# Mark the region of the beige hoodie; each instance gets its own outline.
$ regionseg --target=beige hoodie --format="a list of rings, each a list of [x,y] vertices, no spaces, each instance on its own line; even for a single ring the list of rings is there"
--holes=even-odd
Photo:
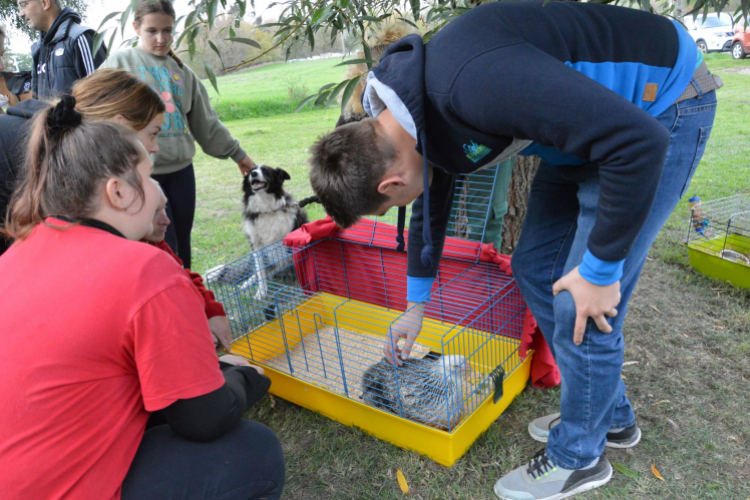
[[[206,88],[191,69],[187,66],[181,67],[172,56],[156,56],[136,47],[122,50],[111,54],[102,66],[119,68],[131,71],[150,84],[161,96],[167,108],[164,125],[159,136],[159,151],[154,162],[154,174],[166,174],[178,171],[186,167],[191,163],[196,151],[194,141],[198,143],[206,154],[221,159],[230,158],[236,162],[242,161],[247,154],[221,121],[213,109]]]

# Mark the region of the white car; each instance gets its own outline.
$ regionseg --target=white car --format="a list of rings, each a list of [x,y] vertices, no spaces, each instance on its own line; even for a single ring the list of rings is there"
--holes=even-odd
[[[690,34],[695,41],[698,49],[705,53],[715,51],[729,51],[732,45],[732,40],[734,36],[733,21],[732,17],[726,13],[717,14],[711,13],[704,19],[703,14],[699,14],[694,18],[692,15],[684,17],[683,21]]]

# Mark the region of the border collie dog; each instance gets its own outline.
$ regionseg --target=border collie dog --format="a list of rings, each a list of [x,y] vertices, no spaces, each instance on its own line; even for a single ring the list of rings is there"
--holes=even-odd
[[[256,251],[270,244],[281,240],[288,234],[308,222],[308,217],[303,209],[283,187],[284,181],[291,179],[290,175],[284,170],[280,168],[272,168],[265,165],[259,165],[252,169],[248,175],[244,177],[242,186],[243,192],[244,219],[243,228],[252,250]]]
[[[303,208],[307,204],[318,201],[316,197],[305,198],[298,203],[283,187],[284,182],[292,177],[284,170],[263,165],[258,165],[243,179],[243,228],[252,251],[256,252],[252,263],[253,268],[250,279],[243,284],[243,289],[257,284],[258,288],[254,298],[264,300],[268,294],[268,282],[281,273],[290,272],[282,268],[291,268],[291,251],[285,247],[280,250],[271,250],[261,254],[257,252],[264,247],[278,242],[291,232],[308,222],[308,217]],[[270,304],[263,310],[267,320],[275,319],[274,306]],[[278,255],[279,251],[289,254],[283,257]]]

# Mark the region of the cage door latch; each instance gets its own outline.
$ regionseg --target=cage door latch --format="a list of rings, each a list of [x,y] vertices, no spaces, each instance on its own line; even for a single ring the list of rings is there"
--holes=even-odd
[[[496,405],[503,395],[503,388],[504,370],[501,364],[493,370],[490,374],[490,378],[492,381],[494,388],[493,401]]]

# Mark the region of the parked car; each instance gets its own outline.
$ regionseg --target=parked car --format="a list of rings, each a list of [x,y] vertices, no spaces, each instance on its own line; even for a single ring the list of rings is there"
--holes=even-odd
[[[731,51],[733,59],[744,59],[749,52],[750,54],[750,24],[747,28],[743,28],[745,22],[740,22],[735,28],[735,33],[732,42]]]
[[[684,17],[683,21],[688,31],[696,43],[698,49],[705,53],[716,51],[729,51],[732,46],[733,37],[735,36],[732,16],[726,13],[717,14],[711,13],[704,18],[702,14],[698,14],[697,17],[689,16]]]

